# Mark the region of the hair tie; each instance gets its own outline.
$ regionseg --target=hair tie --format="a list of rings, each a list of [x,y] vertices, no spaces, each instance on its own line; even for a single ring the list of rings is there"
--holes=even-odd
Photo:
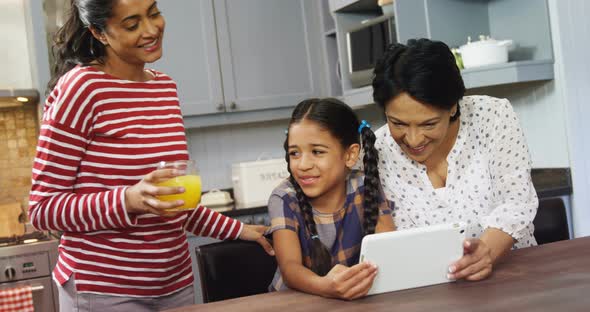
[[[361,134],[363,129],[363,128],[367,127],[365,128],[371,128],[371,126],[366,120],[362,120],[361,123],[358,128],[358,133]]]
[[[317,239],[319,239],[319,235],[315,234],[317,235],[312,235],[311,238],[312,240]]]

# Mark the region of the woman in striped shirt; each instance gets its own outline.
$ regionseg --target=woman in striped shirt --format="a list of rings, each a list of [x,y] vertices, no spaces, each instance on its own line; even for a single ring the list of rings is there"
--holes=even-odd
[[[161,161],[185,160],[189,158],[175,82],[165,74],[144,68],[145,63],[151,63],[161,58],[164,21],[154,0],[73,0],[69,19],[57,34],[55,48],[56,66],[46,102],[33,170],[29,214],[32,223],[37,229],[63,231],[57,264],[53,273],[54,280],[60,285],[60,311],[85,311],[89,310],[126,311],[159,310],[193,303],[191,259],[185,232],[222,239],[241,239],[257,241],[272,255],[273,250],[262,235],[266,227],[245,225],[201,206],[192,211],[175,214],[166,213],[166,209],[182,206],[183,202],[165,202],[157,199],[157,195],[183,193],[183,188],[155,186],[157,182],[173,177],[178,173],[171,170],[156,170],[156,164]]]

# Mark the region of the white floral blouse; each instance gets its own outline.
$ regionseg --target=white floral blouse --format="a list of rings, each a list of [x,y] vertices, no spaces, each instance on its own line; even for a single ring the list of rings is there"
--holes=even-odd
[[[377,140],[376,145],[380,159],[379,167],[381,179],[386,196],[396,204],[392,215],[398,228],[403,229],[444,223],[463,222],[467,227],[467,237],[479,237],[487,227],[499,229],[512,236],[517,242],[514,247],[519,248],[537,245],[533,235],[534,228],[532,223],[538,207],[538,199],[530,177],[531,163],[528,148],[517,117],[508,100],[484,96],[466,96],[459,103],[461,112],[459,133],[454,146],[447,158],[448,170],[445,188],[434,189],[428,177],[425,166],[408,158],[391,136],[387,124],[376,131]]]

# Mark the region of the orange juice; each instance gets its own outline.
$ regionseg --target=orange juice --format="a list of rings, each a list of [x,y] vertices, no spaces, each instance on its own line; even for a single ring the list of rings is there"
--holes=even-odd
[[[177,211],[181,210],[194,209],[200,201],[201,195],[201,180],[200,176],[196,175],[187,175],[183,176],[179,176],[160,183],[156,185],[161,186],[170,186],[177,187],[181,186],[185,188],[185,192],[184,193],[169,195],[161,195],[157,198],[164,201],[169,201],[182,200],[186,203],[183,206],[172,209],[169,209],[169,211]]]

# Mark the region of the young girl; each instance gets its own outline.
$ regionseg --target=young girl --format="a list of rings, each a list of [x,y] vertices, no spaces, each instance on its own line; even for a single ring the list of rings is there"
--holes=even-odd
[[[274,190],[269,201],[269,211],[275,249],[279,267],[270,289],[275,290],[290,288],[331,298],[354,299],[362,297],[369,291],[378,269],[370,263],[358,263],[361,241],[364,235],[395,230],[391,215],[392,203],[384,200],[380,186],[377,164],[377,153],[374,147],[375,136],[366,121],[360,123],[350,107],[335,99],[311,99],[302,102],[296,107],[292,115],[285,144],[286,158],[291,176]],[[352,169],[358,159],[361,147],[359,137],[362,137],[362,146],[364,150],[364,172]]]
[[[59,248],[59,258],[52,275],[58,285],[60,311],[150,311],[168,309],[194,303],[191,259],[185,231],[217,238],[256,240],[272,254],[272,249],[261,235],[265,228],[246,225],[203,207],[170,216],[165,209],[183,206],[183,201],[162,201],[156,196],[186,192],[182,188],[156,186],[158,182],[182,174],[169,169],[155,170],[159,161],[187,160],[189,156],[175,82],[165,74],[143,68],[161,57],[165,23],[155,0],[72,0],[72,9],[68,20],[60,30],[54,47],[56,66],[45,108],[33,171],[29,213],[32,225],[41,230],[64,231]]]

